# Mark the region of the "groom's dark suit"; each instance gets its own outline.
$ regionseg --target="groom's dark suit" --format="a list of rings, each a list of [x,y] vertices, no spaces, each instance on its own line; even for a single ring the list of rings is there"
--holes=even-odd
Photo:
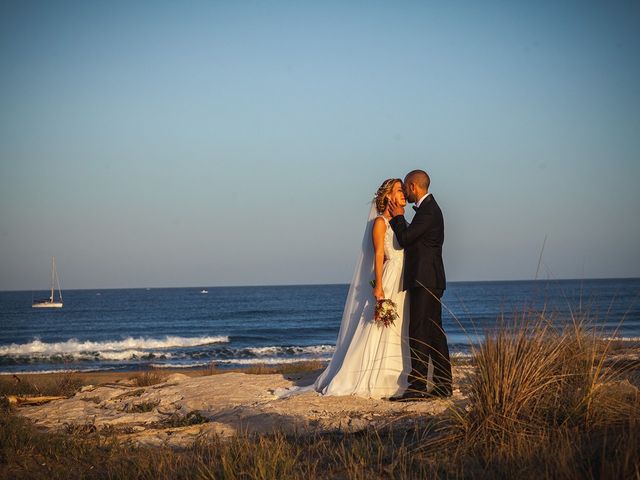
[[[421,203],[410,226],[405,220],[403,215],[399,215],[390,220],[390,224],[400,245],[404,248],[405,256],[403,289],[409,291],[410,311],[409,336],[412,355],[412,371],[410,377],[411,389],[425,391],[430,356],[434,367],[434,383],[437,390],[450,392],[452,380],[450,360],[446,337],[442,327],[441,314],[442,310],[440,300],[446,287],[446,281],[442,255],[442,247],[444,240],[444,222],[441,210],[433,196],[429,194]]]

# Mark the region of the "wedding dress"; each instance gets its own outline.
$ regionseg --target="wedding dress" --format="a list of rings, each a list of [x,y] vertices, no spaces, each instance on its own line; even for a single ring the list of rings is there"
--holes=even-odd
[[[408,385],[408,375],[411,369],[408,335],[409,312],[408,297],[402,290],[404,255],[387,220],[383,217],[387,227],[384,239],[384,259],[382,277],[382,285],[385,296],[396,304],[398,317],[392,326],[384,327],[374,322],[375,300],[370,282],[374,277],[374,252],[371,233],[376,215],[375,205],[372,205],[366,227],[359,258],[347,298],[335,352],[328,366],[315,382],[313,388],[324,395],[355,395],[374,398],[384,398],[404,392]]]

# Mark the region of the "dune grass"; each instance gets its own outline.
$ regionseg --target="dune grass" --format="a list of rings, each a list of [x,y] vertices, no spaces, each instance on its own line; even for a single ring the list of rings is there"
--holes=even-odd
[[[406,431],[395,444],[392,435],[379,435],[374,433],[286,436],[282,434],[266,435],[239,435],[228,439],[214,438],[182,450],[142,447],[121,443],[93,432],[84,432],[73,435],[62,433],[46,433],[36,429],[24,419],[16,416],[3,414],[0,418],[0,478],[27,479],[68,479],[75,478],[98,479],[269,479],[352,478],[356,479],[387,478],[433,478],[438,465],[426,462],[419,456],[412,456],[404,443]]]
[[[7,375],[0,376],[0,396],[11,395],[35,395],[70,396],[77,392],[82,386],[86,384],[77,374],[71,373],[57,373],[59,374],[37,375],[15,375],[11,376]]]
[[[134,385],[139,387],[143,387],[155,385],[164,382],[169,375],[165,373],[154,369],[149,369],[133,376],[131,379]]]
[[[468,404],[463,411],[453,411],[450,440],[456,451],[451,458],[471,471],[496,478],[640,478],[640,397],[638,387],[628,380],[637,381],[636,365],[616,361],[609,356],[610,342],[602,340],[598,332],[590,330],[580,321],[558,329],[544,314],[527,317],[489,333],[474,355],[475,373],[471,378]]]
[[[326,367],[326,362],[315,360],[308,361],[304,361],[285,364],[277,364],[273,365],[263,364],[257,364],[241,370],[243,373],[252,374],[291,374],[306,373],[321,370]]]
[[[421,478],[615,479],[640,478],[640,423],[639,366],[637,360],[618,361],[611,351],[611,344],[577,321],[567,327],[556,327],[544,314],[532,313],[490,332],[473,354],[474,371],[469,380],[466,403],[452,403],[446,415],[434,422],[421,422],[412,431],[368,430],[360,433],[283,435],[245,435],[201,441],[184,450],[142,447],[117,442],[114,437],[96,432],[70,434],[40,431],[5,405],[0,409],[0,478],[168,478],[238,479],[311,478],[396,478],[400,479]],[[290,373],[264,366],[251,373]],[[176,419],[176,425],[198,423],[201,419]],[[323,366],[307,365],[307,371]],[[12,385],[0,387],[3,393]]]

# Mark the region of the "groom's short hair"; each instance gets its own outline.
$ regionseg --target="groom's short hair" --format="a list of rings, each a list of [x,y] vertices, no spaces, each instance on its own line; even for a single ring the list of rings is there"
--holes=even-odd
[[[430,177],[425,171],[421,170],[413,170],[407,174],[405,178],[405,182],[409,182],[413,183],[422,189],[428,191],[430,184]]]

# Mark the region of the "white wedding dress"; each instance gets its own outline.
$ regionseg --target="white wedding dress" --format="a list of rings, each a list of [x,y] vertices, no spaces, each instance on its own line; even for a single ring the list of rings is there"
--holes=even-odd
[[[324,395],[355,395],[374,398],[385,398],[404,392],[408,385],[408,376],[411,366],[408,338],[408,295],[402,291],[402,281],[404,262],[404,255],[387,220],[385,219],[387,228],[384,239],[384,260],[382,278],[382,285],[385,296],[396,304],[398,316],[393,325],[386,327],[373,323],[375,300],[370,282],[374,277],[374,254],[371,234],[376,212],[372,204],[363,240],[360,255],[347,298],[335,352],[328,366],[315,382],[312,388]]]

